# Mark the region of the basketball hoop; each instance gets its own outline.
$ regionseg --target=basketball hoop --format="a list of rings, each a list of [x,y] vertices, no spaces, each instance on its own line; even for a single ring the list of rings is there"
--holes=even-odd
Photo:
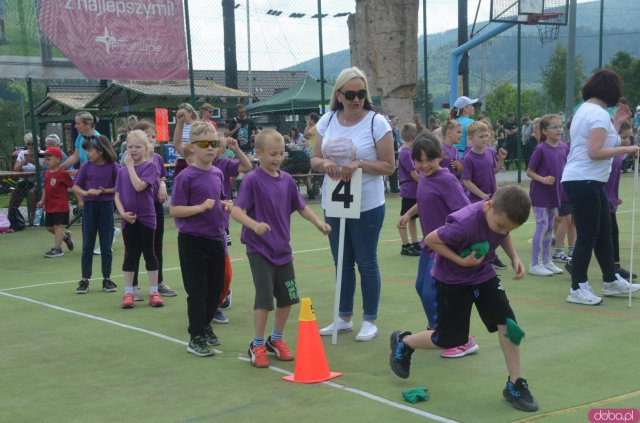
[[[531,25],[536,24],[539,35],[539,39],[542,45],[549,42],[554,41],[559,37],[559,26],[556,22],[563,19],[564,13],[543,13],[541,14],[535,14],[527,15],[527,24]]]
[[[539,39],[542,46],[546,43],[551,42],[557,40],[559,33],[559,26],[541,25],[537,25],[539,35]]]

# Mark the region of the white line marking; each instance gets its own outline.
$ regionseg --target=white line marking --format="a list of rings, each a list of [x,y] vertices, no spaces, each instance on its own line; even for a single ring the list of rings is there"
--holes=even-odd
[[[85,313],[58,306],[21,296],[0,291],[0,295],[28,302],[78,316],[95,320],[123,328],[132,330],[156,337],[179,345],[188,346],[187,342],[162,334],[156,332],[108,319]],[[450,423],[457,423],[456,421],[433,414],[398,403],[358,389],[349,387],[331,382],[322,382],[326,385],[330,387],[344,390],[381,403],[390,406],[441,422]],[[289,375],[293,373],[278,367],[270,366],[269,369],[282,374]],[[242,361],[251,361],[247,358],[239,355],[238,359]],[[220,354],[223,352],[214,348],[215,354]]]

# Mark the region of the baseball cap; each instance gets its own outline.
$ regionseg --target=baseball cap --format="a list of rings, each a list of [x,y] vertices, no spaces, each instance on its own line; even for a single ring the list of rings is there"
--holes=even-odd
[[[636,110],[638,112],[640,112],[640,105],[637,105]]]
[[[45,151],[45,156],[54,156],[60,159],[62,159],[63,155],[61,150],[57,147],[48,147]]]
[[[469,105],[470,105],[474,104],[478,102],[478,99],[469,99],[471,98],[464,96],[460,96],[454,103],[454,107],[458,110],[458,114],[461,109]]]

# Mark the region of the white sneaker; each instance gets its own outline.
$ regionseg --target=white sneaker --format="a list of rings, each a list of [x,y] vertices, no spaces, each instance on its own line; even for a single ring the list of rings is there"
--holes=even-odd
[[[531,266],[530,267],[529,274],[535,275],[538,276],[552,276],[554,273],[543,265],[542,263],[541,263]]]
[[[599,297],[592,293],[591,289],[588,282],[584,282],[579,284],[579,289],[576,290],[570,289],[570,292],[566,299],[567,302],[572,303],[587,305],[596,305],[601,304],[603,300]]]
[[[93,254],[96,255],[101,255],[101,251],[100,247],[98,247],[94,249]],[[113,248],[111,248],[111,252],[113,253]]]
[[[368,341],[374,338],[377,334],[378,330],[375,324],[368,321],[363,321],[361,329],[356,337],[356,341]]]
[[[553,263],[551,260],[543,265],[544,267],[545,268],[550,271],[554,274],[562,274],[564,271]]]
[[[352,331],[353,327],[353,321],[346,322],[340,317],[337,324],[338,332]],[[332,336],[333,332],[333,323],[319,330],[321,336]]]
[[[112,248],[115,245],[117,237],[121,234],[121,229],[117,227],[114,227],[114,232],[112,244]]]
[[[632,294],[640,290],[640,285],[630,283],[618,274],[616,274],[616,280],[612,282],[603,282],[603,287],[602,296],[628,295],[630,290]]]

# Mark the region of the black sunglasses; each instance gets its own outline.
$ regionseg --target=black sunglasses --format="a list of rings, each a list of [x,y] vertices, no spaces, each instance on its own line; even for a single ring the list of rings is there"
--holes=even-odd
[[[208,147],[216,148],[220,147],[220,140],[214,140],[210,141],[206,140],[201,140],[197,141],[194,141],[190,143],[198,146],[199,148],[204,149]]]
[[[346,99],[350,101],[354,100],[356,96],[360,99],[365,99],[367,95],[367,90],[363,89],[356,92],[357,91],[348,90],[350,91],[345,91],[339,90],[339,91],[345,98]]]

